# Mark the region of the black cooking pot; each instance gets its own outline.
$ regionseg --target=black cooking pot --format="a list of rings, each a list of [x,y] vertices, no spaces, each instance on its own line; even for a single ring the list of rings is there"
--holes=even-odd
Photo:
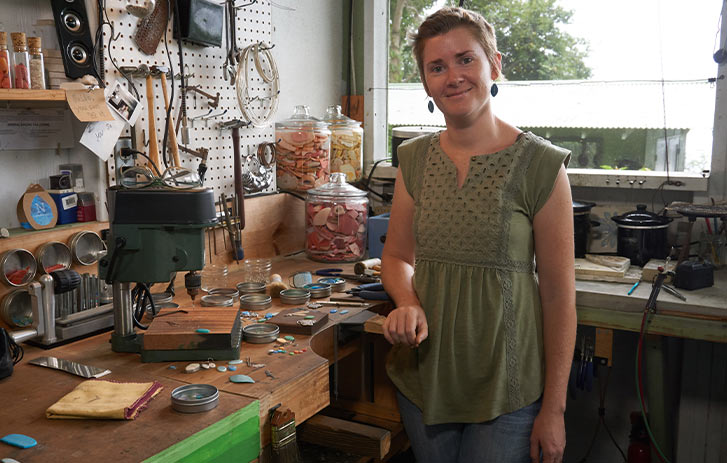
[[[667,228],[672,219],[667,217],[658,215],[647,211],[647,206],[643,204],[638,204],[635,210],[622,215],[612,217],[613,221],[617,223],[618,227],[617,254],[624,257],[628,257],[633,265],[644,266],[651,258],[664,259],[668,256]]]
[[[588,251],[588,245],[592,226],[598,226],[598,222],[591,221],[590,216],[590,210],[597,204],[590,202],[573,200],[574,230],[575,258],[583,258]]]

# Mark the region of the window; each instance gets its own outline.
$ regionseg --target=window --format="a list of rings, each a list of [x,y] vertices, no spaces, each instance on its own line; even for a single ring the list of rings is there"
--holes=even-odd
[[[711,168],[713,127],[715,113],[717,65],[711,56],[720,46],[720,21],[722,2],[718,0],[693,1],[687,9],[680,0],[612,1],[607,4],[574,0],[533,1],[467,0],[466,7],[483,13],[497,31],[498,47],[503,54],[503,79],[499,82],[500,92],[493,102],[495,113],[503,119],[574,151],[569,171],[591,174],[625,170],[654,175],[667,171],[688,177],[700,177]],[[389,0],[390,47],[389,54],[388,126],[413,125],[444,125],[444,118],[438,110],[430,114],[409,44],[404,38],[425,16],[443,5],[459,3],[451,0]]]

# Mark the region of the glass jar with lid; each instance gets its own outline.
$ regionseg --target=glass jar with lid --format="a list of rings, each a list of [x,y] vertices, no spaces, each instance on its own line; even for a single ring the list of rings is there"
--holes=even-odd
[[[355,182],[360,181],[362,177],[363,161],[363,130],[359,121],[350,118],[341,113],[341,105],[331,105],[327,108],[324,121],[328,123],[331,131],[331,173],[336,172],[340,172],[345,173],[348,182]]]
[[[13,87],[19,89],[30,89],[30,73],[29,68],[30,64],[28,51],[26,34],[15,32],[11,34],[14,49],[13,58]]]
[[[330,132],[326,123],[310,115],[309,107],[303,104],[295,107],[294,113],[289,119],[276,123],[277,179],[278,188],[302,191],[307,190],[321,186],[328,182],[330,169]]]
[[[11,80],[11,63],[10,54],[7,45],[7,35],[5,31],[0,31],[0,88],[4,88],[7,89],[12,88]]]
[[[328,262],[351,262],[360,260],[364,255],[366,243],[366,236],[368,212],[368,201],[366,192],[349,185],[346,181],[346,175],[342,173],[332,173],[330,182],[318,188],[308,190],[306,201],[306,252],[309,258],[317,261]]]

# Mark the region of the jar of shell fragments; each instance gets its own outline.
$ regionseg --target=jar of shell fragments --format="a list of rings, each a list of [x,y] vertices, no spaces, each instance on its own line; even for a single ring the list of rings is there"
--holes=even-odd
[[[330,137],[331,133],[326,123],[310,115],[308,106],[304,105],[295,106],[294,114],[290,118],[275,124],[277,160],[277,187],[284,189],[303,191],[322,186],[328,182],[330,170]]]
[[[328,123],[331,131],[331,172],[345,172],[348,182],[355,182],[360,181],[362,177],[363,161],[363,130],[359,121],[350,118],[341,113],[341,105],[330,105],[327,109],[324,121]]]
[[[308,190],[306,202],[306,252],[309,258],[317,261],[330,262],[351,262],[360,260],[364,256],[365,250],[368,210],[368,201],[366,192],[358,189],[348,184],[344,173],[332,173],[330,182],[318,188]]]

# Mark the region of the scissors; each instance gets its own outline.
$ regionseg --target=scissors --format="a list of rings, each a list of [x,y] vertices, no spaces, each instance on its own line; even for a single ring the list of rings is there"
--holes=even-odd
[[[353,288],[345,292],[359,298],[369,300],[390,300],[389,295],[385,291],[382,283],[370,283],[366,284],[363,284]]]
[[[367,275],[345,274],[341,268],[325,268],[316,271],[315,274],[321,276],[338,277],[359,282],[365,284],[376,283],[380,283],[380,278],[375,276]]]

